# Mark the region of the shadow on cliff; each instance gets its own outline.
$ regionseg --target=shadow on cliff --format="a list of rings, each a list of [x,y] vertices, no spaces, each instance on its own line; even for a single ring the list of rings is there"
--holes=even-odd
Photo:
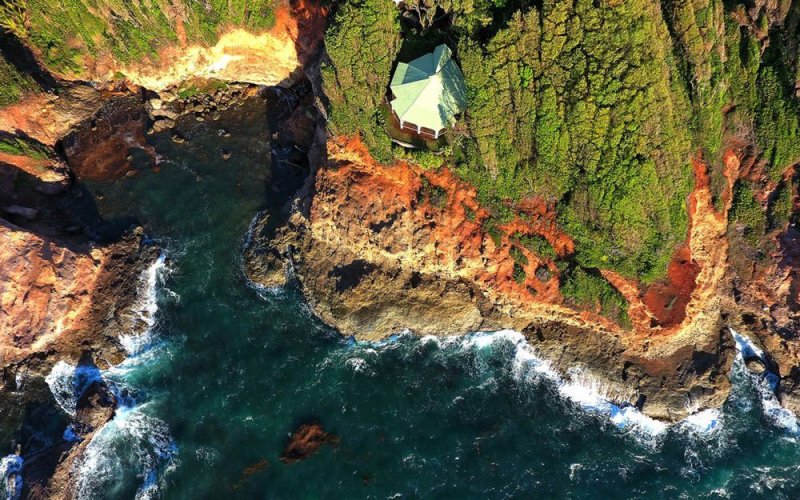
[[[29,48],[16,38],[0,30],[0,54],[21,73],[30,76],[43,91],[53,91],[59,89],[59,83],[52,75],[41,66]]]
[[[118,217],[110,219],[103,218],[99,211],[96,199],[85,184],[73,179],[72,184],[62,192],[54,194],[45,193],[40,189],[43,183],[36,177],[20,170],[0,164],[0,195],[3,199],[3,206],[7,205],[21,207],[20,214],[7,211],[0,214],[0,221],[5,221],[19,228],[45,239],[52,240],[75,253],[88,254],[91,242],[102,244],[109,244],[121,240],[123,236],[139,225],[139,221],[134,217]]]

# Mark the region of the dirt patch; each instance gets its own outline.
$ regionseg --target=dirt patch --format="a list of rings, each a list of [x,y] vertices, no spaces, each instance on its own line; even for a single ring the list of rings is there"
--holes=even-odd
[[[688,246],[681,246],[676,251],[669,265],[666,280],[651,285],[645,289],[642,298],[644,304],[652,314],[660,327],[667,328],[679,324],[686,317],[686,309],[696,285],[696,279],[700,270],[699,266],[691,257],[691,252]]]

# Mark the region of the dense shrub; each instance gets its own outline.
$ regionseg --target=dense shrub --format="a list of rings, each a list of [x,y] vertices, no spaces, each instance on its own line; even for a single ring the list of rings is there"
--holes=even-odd
[[[330,103],[329,120],[332,131],[337,134],[360,134],[376,159],[387,163],[391,158],[391,143],[384,125],[387,117],[381,105],[384,101],[395,57],[400,48],[400,29],[397,8],[391,0],[364,0],[348,2],[340,6],[326,35],[325,44],[330,63],[322,68],[324,90]]]

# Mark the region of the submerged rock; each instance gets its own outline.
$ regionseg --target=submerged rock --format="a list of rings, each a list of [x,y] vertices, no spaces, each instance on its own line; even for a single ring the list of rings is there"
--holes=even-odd
[[[19,215],[29,220],[32,220],[36,218],[39,212],[33,208],[16,205],[12,205],[2,209],[7,213]]]
[[[316,423],[300,425],[291,435],[280,457],[281,462],[285,464],[291,464],[301,461],[318,452],[323,445],[329,445],[335,448],[339,447],[340,441],[338,437],[325,431],[321,424]]]

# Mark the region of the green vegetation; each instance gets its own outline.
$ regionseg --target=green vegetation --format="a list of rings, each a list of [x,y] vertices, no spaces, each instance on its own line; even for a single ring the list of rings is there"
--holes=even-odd
[[[618,291],[596,272],[577,267],[569,272],[562,278],[561,291],[565,298],[577,306],[594,310],[599,307],[601,313],[605,316],[617,320],[622,326],[631,326],[627,313],[627,302]]]
[[[395,151],[395,158],[410,161],[418,165],[427,170],[434,170],[440,168],[443,164],[448,156],[448,150],[439,151],[435,152],[422,149],[413,149],[397,148]]]
[[[528,260],[527,258],[518,247],[514,246],[510,248],[510,255],[515,262],[523,266],[528,264]]]
[[[512,273],[513,280],[519,284],[524,283],[527,277],[524,266],[528,265],[529,261],[527,257],[522,252],[518,247],[512,246],[510,250],[510,255],[514,261]]]
[[[199,39],[210,44],[217,40],[220,28],[227,27],[240,27],[252,31],[262,31],[272,28],[275,22],[275,9],[279,3],[275,0],[218,0],[188,1],[184,0],[185,7],[189,10],[190,18],[187,28],[187,32],[191,37]]]
[[[386,132],[387,111],[381,105],[385,97],[392,67],[400,46],[400,29],[397,8],[391,0],[365,0],[357,2],[348,2],[340,6],[326,35],[325,44],[331,63],[322,67],[323,84],[326,95],[330,103],[329,121],[333,134],[360,134],[376,159],[382,162],[388,162],[392,159],[391,142]]]
[[[240,27],[255,31],[267,29],[274,25],[277,0],[182,0],[171,2],[156,0],[141,0],[134,2],[123,0],[28,0],[22,3],[15,0],[0,9],[0,25],[39,51],[47,68],[55,72],[80,76],[90,60],[109,54],[124,63],[135,62],[146,58],[157,59],[159,47],[178,42],[176,16],[181,17],[188,42],[212,44],[216,41],[221,30],[228,27]]]
[[[524,283],[527,277],[525,271],[520,263],[515,262],[513,267],[512,276],[515,282],[519,284]]]
[[[743,232],[746,240],[753,245],[757,245],[766,232],[768,227],[767,214],[755,197],[751,186],[745,181],[738,181],[735,187],[732,206],[729,215],[729,219],[733,222],[742,226]]]
[[[13,64],[9,63],[4,53],[0,49],[0,107],[15,103],[25,94],[37,90],[38,86],[34,80],[26,74],[19,71]]]
[[[528,8],[501,17],[488,2],[468,9],[463,1],[438,5],[451,13],[453,27],[443,34],[434,24],[429,27],[431,39],[446,39],[455,48],[466,80],[469,106],[453,138],[452,159],[460,176],[477,187],[479,199],[500,221],[513,218],[513,202],[532,195],[557,201],[563,224],[576,239],[578,260],[586,267],[608,267],[649,282],[663,276],[675,245],[684,240],[687,227],[685,200],[691,188],[690,170],[691,138],[681,125],[689,121],[688,101],[670,65],[669,37],[657,11],[635,4],[596,8],[591,0],[574,3],[545,3],[542,9]],[[330,127],[337,133],[360,132],[380,162],[392,157],[378,105],[384,100],[399,31],[396,12],[389,3],[376,10],[373,0],[362,4],[348,3],[341,7],[326,41],[333,65],[325,68],[326,93],[331,101]],[[426,35],[406,26],[412,38]],[[378,46],[384,50],[362,49]]]
[[[794,213],[793,199],[793,189],[795,189],[793,183],[782,182],[777,189],[769,206],[768,214],[769,228],[771,230],[784,228],[790,221]]]
[[[27,0],[13,0],[9,1],[0,2],[0,28],[11,34],[20,38],[25,36],[27,32]]]
[[[796,13],[784,3],[772,10],[738,4],[736,0],[663,0],[659,2],[599,0],[543,0],[409,0],[401,24],[392,3],[375,0],[346,0],[331,26],[327,45],[333,63],[324,70],[332,130],[344,133],[361,133],[379,161],[408,156],[430,167],[440,163],[422,154],[391,150],[382,128],[387,118],[376,110],[386,101],[386,89],[401,30],[403,61],[443,41],[452,48],[465,76],[469,104],[459,123],[446,136],[452,149],[447,160],[462,178],[477,188],[479,201],[492,212],[483,227],[498,242],[501,224],[516,216],[515,203],[530,196],[555,202],[559,224],[576,242],[575,254],[562,261],[544,240],[515,238],[517,243],[544,257],[554,259],[566,274],[565,293],[584,303],[600,301],[603,311],[625,310],[595,269],[610,269],[648,284],[664,277],[675,247],[686,239],[688,220],[685,201],[693,186],[691,158],[698,153],[711,165],[711,185],[718,208],[725,183],[721,158],[730,143],[749,145],[766,161],[769,178],[777,182],[788,166],[800,159],[800,105],[794,89],[800,73]],[[755,200],[752,186],[738,186],[731,218],[744,224],[751,239],[767,230],[767,213]],[[770,225],[789,219],[790,203],[783,192],[770,204]]]
[[[556,260],[557,256],[555,251],[548,241],[544,237],[537,235],[513,235],[513,239],[517,240],[522,245],[541,258],[547,259]]]
[[[692,102],[692,128],[695,145],[704,151],[706,159],[719,169],[724,138],[732,138],[757,146],[769,164],[769,173],[773,180],[778,180],[785,169],[800,158],[800,107],[793,91],[798,66],[797,35],[787,32],[778,14],[768,14],[765,9],[747,9],[744,4],[733,1],[711,0],[701,3],[684,0],[664,2],[667,21],[674,39],[676,52],[681,56],[678,61],[684,73],[684,84]]]
[[[685,199],[691,188],[689,165],[692,141],[681,125],[689,120],[688,103],[668,63],[672,60],[666,28],[657,22],[659,14],[634,2],[596,8],[590,0],[573,3],[545,3],[542,9],[515,14],[485,45],[473,38],[459,43],[459,53],[468,88],[469,102],[466,121],[475,143],[464,148],[458,172],[478,188],[482,200],[495,209],[499,204],[485,198],[512,199],[535,196],[558,202],[560,221],[576,240],[576,257],[582,266],[611,268],[629,276],[651,281],[663,276],[675,245],[685,238],[687,226]]]
[[[448,193],[444,188],[431,184],[429,180],[425,177],[421,177],[421,181],[422,185],[420,190],[418,193],[418,202],[423,202],[427,200],[431,206],[435,207],[441,210],[446,207],[448,199]]]
[[[3,132],[0,135],[0,152],[13,155],[30,157],[36,159],[45,160],[53,158],[53,153],[51,149],[44,145],[32,139],[28,139]]]
[[[758,143],[764,149],[765,156],[772,168],[770,169],[773,179],[780,179],[784,169],[790,165],[800,160],[800,107],[797,100],[786,94],[786,85],[782,85],[777,70],[767,65],[759,73],[757,84],[761,105],[757,108],[755,121]]]
[[[214,79],[201,79],[197,80],[187,81],[181,84],[178,89],[178,96],[182,99],[187,99],[200,94],[210,94],[220,90],[226,89],[228,85],[226,82]]]

